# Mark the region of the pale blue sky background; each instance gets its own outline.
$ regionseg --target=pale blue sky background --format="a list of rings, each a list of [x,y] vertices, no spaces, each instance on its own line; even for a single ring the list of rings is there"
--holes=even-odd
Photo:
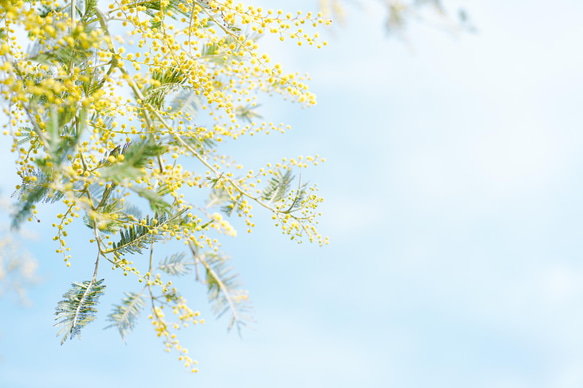
[[[60,347],[53,324],[53,309],[70,281],[89,278],[94,257],[76,244],[72,269],[66,270],[53,248],[47,230],[50,214],[46,211],[40,226],[32,225],[43,238],[28,247],[38,257],[45,282],[31,291],[32,308],[20,308],[6,299],[0,301],[0,387],[151,387],[388,388],[583,388],[583,207],[581,200],[583,193],[583,55],[581,50],[583,1],[498,1],[475,0],[464,3],[480,33],[455,37],[417,24],[407,32],[413,48],[383,34],[381,9],[372,5],[368,11],[350,14],[347,27],[336,29],[328,48],[319,51],[278,45],[274,57],[289,68],[310,72],[312,88],[318,95],[318,106],[305,110],[278,102],[268,103],[267,118],[292,124],[292,132],[236,143],[230,148],[249,167],[285,156],[319,153],[327,157],[327,163],[307,173],[326,199],[321,230],[331,238],[327,248],[290,243],[273,228],[268,217],[252,236],[241,236],[225,244],[253,297],[257,324],[239,339],[236,334],[225,335],[226,322],[207,317],[207,325],[183,332],[184,343],[200,362],[198,375],[191,375],[170,355],[165,354],[145,319],[125,346],[114,331],[102,331],[110,305],[120,299],[123,291],[113,286],[118,276],[104,268],[108,286],[99,320],[86,328],[82,341],[73,340]],[[201,288],[189,298],[207,312]],[[292,10],[312,8],[307,0],[294,3]],[[17,183],[5,168],[4,187]]]

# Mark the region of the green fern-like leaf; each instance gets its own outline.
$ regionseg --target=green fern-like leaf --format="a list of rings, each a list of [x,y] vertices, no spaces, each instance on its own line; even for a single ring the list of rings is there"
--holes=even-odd
[[[144,199],[148,200],[150,207],[155,213],[162,214],[169,212],[171,205],[165,200],[163,196],[159,194],[159,193],[149,189],[137,186],[134,186],[130,189],[133,191]]]
[[[72,283],[72,288],[67,291],[63,296],[64,299],[58,303],[55,314],[57,322],[55,326],[59,328],[57,336],[63,335],[61,342],[62,345],[69,335],[71,340],[76,334],[80,339],[80,330],[95,319],[95,315],[97,311],[96,306],[105,286],[102,279],[97,281],[94,280],[81,282],[76,282]]]
[[[87,61],[95,51],[91,49],[91,45],[83,45],[78,38],[80,33],[85,33],[89,38],[87,39],[96,41],[97,38],[93,38],[91,34],[93,28],[91,23],[84,23],[82,18],[78,26],[82,27],[82,30],[74,30],[71,35],[74,40],[72,44],[55,46],[53,48],[30,57],[31,60],[44,64],[61,64],[68,65],[72,63],[82,67],[87,65]],[[95,8],[93,8],[93,15],[95,15]]]
[[[111,195],[114,191],[118,184],[108,184],[104,186],[97,184],[92,184],[89,189],[91,193],[91,198],[100,198],[99,202],[95,208],[99,209],[107,205],[110,201],[108,201]]]
[[[199,95],[195,92],[191,90],[182,90],[177,93],[170,105],[171,107],[171,112],[174,113],[179,111],[183,113],[183,114],[187,114],[192,118],[196,117],[202,105],[202,101]]]
[[[21,134],[16,144],[19,146],[30,143],[33,139],[37,139],[38,137],[32,128],[26,127],[22,127],[18,129]]]
[[[123,340],[125,341],[125,337],[134,329],[136,322],[140,315],[141,311],[146,305],[144,300],[139,293],[125,292],[126,297],[122,299],[121,303],[118,305],[114,305],[113,311],[108,316],[107,321],[113,322],[105,328],[117,328]]]
[[[221,66],[231,62],[233,59],[240,59],[238,52],[238,50],[234,50],[234,52],[230,52],[222,48],[231,44],[240,45],[240,42],[235,38],[230,35],[224,38],[224,46],[213,42],[203,45],[201,52],[201,57],[211,62]],[[223,26],[240,36],[241,33],[241,29],[233,25],[226,23]],[[255,41],[262,36],[258,34],[253,33],[246,36],[246,40],[249,39]]]
[[[276,202],[284,198],[288,192],[290,188],[291,183],[294,178],[290,170],[287,170],[282,174],[280,170],[278,170],[271,179],[268,184],[263,193],[263,199],[272,202]]]
[[[167,95],[175,91],[186,82],[187,78],[186,74],[179,68],[168,68],[163,72],[155,71],[151,78],[159,84],[150,87],[143,93],[146,97],[146,102],[159,110],[163,106]]]
[[[82,130],[77,130],[77,126],[73,124],[76,120],[77,110],[69,106],[63,106],[60,110],[56,106],[52,106],[47,116],[43,118],[46,129],[47,139],[48,146],[45,149],[48,158],[53,165],[60,165],[73,150],[80,139],[82,134]],[[37,158],[37,164],[41,167],[46,164],[46,160],[40,163]],[[33,124],[38,127],[38,122]]]
[[[207,57],[217,55],[219,51],[219,45],[216,43],[212,43],[212,42],[204,45],[202,49],[201,56],[203,57]]]
[[[289,193],[294,198],[290,205],[288,209],[283,211],[283,213],[291,213],[295,211],[300,210],[303,208],[307,193],[308,187],[308,182],[302,185],[301,180],[301,175],[297,190],[293,190]]]
[[[84,6],[84,12],[82,20],[84,22],[86,22],[96,15],[97,1],[98,0],[86,0]]]
[[[199,256],[195,256],[195,260],[203,265],[206,271],[205,283],[207,287],[208,298],[212,308],[218,318],[229,312],[231,315],[229,320],[228,329],[229,330],[236,326],[239,331],[242,327],[247,325],[252,320],[249,314],[252,310],[246,291],[242,290],[238,278],[238,274],[232,272],[232,268],[228,266],[228,258],[212,253],[208,253]]]
[[[130,144],[121,151],[124,157],[122,161],[113,163],[101,170],[101,177],[115,182],[118,182],[126,178],[132,179],[137,177],[143,175],[142,168],[146,166],[151,159],[165,153],[167,149],[165,147],[147,140]],[[109,156],[117,156],[117,154],[112,154]]]
[[[119,242],[113,244],[112,251],[120,254],[133,253],[141,253],[143,249],[147,248],[148,244],[155,242],[161,238],[159,235],[150,233],[151,227],[155,226],[153,219],[159,219],[156,217],[151,219],[147,216],[145,225],[132,225],[121,230],[120,233],[120,238]]]
[[[206,202],[206,208],[218,207],[224,205],[231,200],[231,196],[228,191],[221,187],[215,187],[211,192],[207,201]]]
[[[104,189],[98,185],[92,185],[89,189],[93,198],[99,198],[93,193],[98,193],[100,188],[102,193],[102,198],[98,206],[94,207],[99,212],[94,212],[90,217],[87,213],[83,219],[86,226],[93,230],[96,226],[103,232],[108,233],[114,233],[119,231],[123,227],[125,223],[142,218],[141,210],[135,205],[127,201],[123,201],[123,196],[116,194],[110,195],[115,185],[109,185]],[[98,186],[94,190],[93,186]]]
[[[179,7],[181,0],[170,0],[163,6],[161,0],[154,0],[146,1],[138,0],[133,3],[125,3],[128,8],[142,7],[146,14],[152,18],[150,21],[150,29],[160,28],[162,24],[162,20],[158,18],[159,12],[165,10],[165,11],[171,10],[175,16],[181,15],[186,16],[190,16],[191,12],[189,11],[191,10],[183,11],[183,8]],[[166,16],[166,12],[162,13]]]
[[[176,253],[162,260],[157,268],[168,274],[176,276],[180,276],[185,275],[191,272],[192,267],[193,263],[185,262],[186,253]]]
[[[120,240],[116,243],[114,242],[110,251],[117,254],[136,253],[141,253],[143,249],[147,248],[150,244],[163,238],[162,234],[150,233],[150,231],[155,227],[159,227],[175,225],[181,223],[184,211],[181,211],[170,217],[166,214],[158,215],[152,218],[148,216],[139,224],[132,225],[121,230],[120,231]]]
[[[12,229],[17,229],[23,221],[31,215],[33,207],[37,202],[53,203],[59,200],[63,197],[63,193],[59,191],[49,188],[53,178],[50,174],[47,174],[40,170],[35,170],[24,179],[18,190],[14,192],[12,196],[17,198],[19,202],[17,207],[13,215],[12,224]]]
[[[206,153],[215,147],[216,143],[210,139],[193,135],[194,136],[185,137],[183,140],[192,148],[199,152],[198,153],[202,155]],[[180,142],[174,141],[170,141],[168,144],[181,146]]]
[[[235,111],[236,116],[250,124],[255,118],[260,119],[263,117],[257,113],[256,110],[260,105],[255,105],[255,106],[248,104],[250,105],[242,106],[238,106]]]
[[[171,303],[176,304],[180,302],[181,296],[175,289],[171,289],[166,291],[163,295],[158,298],[160,299],[164,299],[167,303]]]

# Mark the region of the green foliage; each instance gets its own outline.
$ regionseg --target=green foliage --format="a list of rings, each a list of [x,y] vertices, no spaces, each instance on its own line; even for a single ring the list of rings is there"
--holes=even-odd
[[[237,117],[248,123],[250,123],[255,119],[260,119],[263,117],[258,114],[256,109],[261,105],[247,105],[245,106],[241,106],[237,107],[236,112]]]
[[[152,218],[148,215],[138,223],[126,227],[120,231],[120,239],[116,244],[114,241],[111,251],[118,255],[130,253],[142,253],[143,249],[148,248],[150,244],[156,242],[164,237],[160,234],[156,233],[156,228],[161,228],[166,227],[180,223],[183,212],[180,212],[171,217],[166,214],[156,215]]]
[[[142,169],[154,158],[163,154],[166,152],[166,147],[148,140],[132,143],[125,147],[121,153],[117,148],[110,153],[110,157],[114,159],[107,167],[103,168],[101,174],[102,178],[115,182],[119,182],[124,179],[128,179],[143,175],[145,173]],[[123,159],[119,160],[118,155],[123,155]]]
[[[158,0],[153,0],[149,1],[137,1],[134,3],[130,3],[130,6],[134,5],[144,7],[147,15],[151,17],[150,22],[150,29],[157,29],[161,28],[163,18],[160,17],[160,11],[169,10],[184,16],[190,16],[190,12],[183,12],[181,7],[179,7],[180,1],[178,0],[170,0],[163,3],[162,1]]]
[[[263,192],[263,199],[272,202],[276,202],[286,197],[287,193],[289,192],[291,183],[294,178],[291,171],[287,169],[283,174],[279,169],[270,180],[267,186]]]
[[[172,101],[171,105],[171,112],[177,113],[181,112],[185,115],[187,119],[196,117],[198,113],[202,106],[202,101],[198,94],[189,90],[180,90],[175,96]],[[207,140],[211,139],[204,139]]]
[[[140,293],[125,292],[126,297],[122,299],[121,303],[118,305],[114,305],[113,311],[107,316],[107,321],[113,322],[105,328],[117,328],[123,340],[125,341],[125,337],[134,329],[136,322],[140,315],[146,304]]]
[[[290,191],[288,197],[291,201],[286,209],[281,212],[284,214],[291,214],[292,212],[301,210],[307,201],[308,190],[309,188],[307,183],[302,184],[301,179],[301,175],[300,177],[297,189]]]
[[[54,164],[60,165],[64,160],[72,151],[80,139],[82,132],[82,126],[72,125],[71,121],[76,118],[77,110],[70,107],[62,107],[60,110],[53,106],[45,124],[47,137],[47,153],[48,161]],[[86,119],[86,110],[82,109],[78,120],[79,123],[84,123]]]
[[[55,326],[59,328],[57,336],[63,335],[61,343],[62,345],[69,336],[71,340],[76,334],[80,339],[80,332],[82,328],[95,319],[95,315],[97,311],[96,306],[99,298],[103,293],[105,286],[103,284],[104,279],[98,280],[93,279],[92,281],[76,282],[72,283],[72,288],[67,291],[63,296],[64,299],[58,303],[55,314],[57,322]]]
[[[237,236],[237,231],[221,213],[208,211],[212,208],[242,217],[249,232],[254,227],[253,206],[264,208],[288,235],[309,234],[309,240],[323,244],[327,241],[316,232],[314,219],[319,198],[300,185],[293,191],[291,169],[325,161],[317,156],[294,159],[246,173],[229,156],[218,153],[220,144],[260,132],[283,131],[286,126],[263,122],[255,99],[262,93],[277,93],[304,106],[316,104],[315,95],[308,90],[308,76],[286,72],[255,43],[263,33],[319,47],[326,45],[311,28],[329,22],[312,13],[284,16],[256,8],[242,8],[234,3],[193,0],[124,0],[104,5],[96,0],[53,2],[42,0],[0,1],[0,86],[7,118],[4,134],[11,137],[21,183],[14,194],[17,204],[12,226],[17,227],[26,219],[38,219],[36,204],[49,203],[60,207],[53,223],[55,244],[67,267],[76,261],[66,241],[81,220],[92,232],[83,237],[97,255],[92,281],[75,282],[57,306],[56,318],[62,343],[76,335],[95,317],[97,303],[104,289],[103,280],[96,281],[100,261],[143,285],[141,292],[127,294],[108,316],[109,328],[116,327],[123,339],[132,331],[146,305],[152,305],[148,318],[168,349],[175,349],[186,366],[195,364],[176,337],[176,331],[183,325],[203,323],[168,277],[191,275],[204,284],[216,316],[229,315],[229,328],[243,326],[251,321],[248,298],[226,256],[219,252],[223,236]],[[158,243],[188,244],[194,256],[178,252],[160,259],[154,252]],[[24,48],[18,40],[24,35],[32,44]],[[175,314],[164,316],[164,306],[170,306]],[[127,256],[147,253],[133,260]]]
[[[100,197],[99,203],[97,204],[96,209],[103,208],[104,212],[108,213],[112,211],[120,205],[123,207],[120,203],[122,201],[118,198],[113,198],[113,200],[110,200],[112,194],[117,186],[114,182],[105,186],[106,187],[95,184],[90,186],[89,190],[91,193],[92,198],[97,199]]]
[[[143,92],[146,97],[147,103],[156,108],[162,108],[164,103],[166,100],[166,96],[173,92],[177,91],[186,81],[187,77],[180,67],[176,67],[174,68],[170,68],[163,71],[155,71],[152,75],[152,79],[155,83]]]
[[[45,50],[33,57],[31,59],[43,64],[68,63],[79,65],[84,65],[92,57],[92,52],[90,43],[86,43],[75,39],[82,33],[90,36],[92,29],[90,25],[82,23],[77,26],[81,27],[72,32],[73,39],[72,44],[58,46],[50,50]]]
[[[50,187],[50,185],[53,179],[51,175],[47,174],[40,170],[35,170],[29,175],[24,177],[23,181],[17,190],[13,194],[18,200],[18,204],[13,215],[12,222],[12,228],[17,229],[24,220],[31,216],[34,205],[40,202],[51,203],[58,201],[63,197],[63,193]]]
[[[86,226],[92,229],[97,228],[103,232],[108,233],[113,233],[119,231],[126,223],[136,219],[140,219],[142,212],[138,207],[130,202],[124,200],[118,195],[110,195],[115,189],[115,185],[108,185],[104,190],[100,186],[89,188],[92,198],[99,198],[100,187],[101,189],[101,199],[95,208],[100,211],[93,213],[92,218],[88,215],[84,215],[84,222]]]
[[[237,274],[233,272],[233,268],[228,265],[229,258],[224,256],[212,253],[207,253],[200,255],[194,253],[195,262],[203,265],[206,277],[203,281],[207,288],[208,298],[213,310],[218,318],[230,312],[228,328],[230,330],[236,326],[239,331],[251,321],[250,313],[252,310],[247,293],[241,289],[241,285]]]
[[[170,275],[176,276],[180,276],[185,275],[191,272],[193,264],[192,262],[186,262],[185,260],[186,254],[182,252],[180,253],[176,253],[162,260],[158,266],[160,270]]]
[[[228,191],[223,188],[220,188],[215,186],[209,195],[209,197],[206,203],[206,207],[209,208],[220,206],[224,204],[229,201],[231,196],[229,195]]]
[[[88,25],[89,25],[96,20],[92,19],[96,16],[98,3],[97,0],[86,0],[83,2],[84,6],[84,12],[82,18],[82,22]]]
[[[163,196],[156,191],[150,190],[149,189],[136,186],[132,186],[131,190],[148,201],[151,209],[156,213],[166,213],[170,210],[171,206],[164,198]]]

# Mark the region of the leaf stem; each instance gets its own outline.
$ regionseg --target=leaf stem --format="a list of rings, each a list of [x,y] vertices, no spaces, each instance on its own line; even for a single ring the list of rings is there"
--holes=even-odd
[[[233,316],[233,321],[240,322],[235,306],[227,287],[216,273],[205,260],[201,257],[197,255],[196,251],[191,243],[189,243],[189,247],[195,259],[202,263],[208,272],[211,273],[215,280],[219,286],[229,306]]]
[[[76,0],[71,0],[71,32],[73,32],[76,28],[75,10],[76,8]]]

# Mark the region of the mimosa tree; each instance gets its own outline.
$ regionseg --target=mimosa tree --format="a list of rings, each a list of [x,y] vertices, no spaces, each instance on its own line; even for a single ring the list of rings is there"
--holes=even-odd
[[[189,273],[206,286],[209,300],[217,314],[230,316],[229,327],[240,327],[248,322],[248,294],[240,288],[220,244],[221,236],[237,236],[230,219],[241,216],[247,233],[255,226],[254,209],[264,208],[281,231],[297,242],[328,243],[316,229],[320,199],[316,188],[295,177],[293,172],[325,161],[317,155],[269,161],[256,170],[248,170],[221,152],[221,144],[260,133],[285,132],[286,125],[263,121],[256,110],[260,99],[276,93],[307,107],[316,103],[315,95],[309,91],[305,76],[285,70],[259,49],[258,37],[270,34],[299,45],[319,47],[325,45],[314,28],[330,22],[319,14],[262,9],[228,0],[127,0],[100,2],[95,0],[43,1],[0,0],[0,83],[5,117],[4,134],[12,138],[12,152],[17,153],[16,172],[22,180],[14,194],[17,209],[13,217],[13,227],[42,218],[42,206],[54,206],[62,209],[53,223],[55,250],[64,259],[64,269],[79,260],[88,260],[89,254],[73,254],[67,244],[68,230],[79,227],[88,228],[87,251],[93,250],[94,271],[73,284],[56,306],[56,319],[61,342],[78,335],[85,326],[95,319],[99,298],[106,290],[100,269],[106,264],[127,276],[127,290],[132,290],[108,314],[108,323],[124,337],[132,330],[142,312],[148,316],[169,352],[174,348],[183,364],[196,373],[195,362],[179,342],[177,332],[183,327],[203,321],[172,281],[172,277]],[[158,257],[156,245],[170,240],[184,247],[168,257]],[[196,202],[202,192],[208,200]]]

